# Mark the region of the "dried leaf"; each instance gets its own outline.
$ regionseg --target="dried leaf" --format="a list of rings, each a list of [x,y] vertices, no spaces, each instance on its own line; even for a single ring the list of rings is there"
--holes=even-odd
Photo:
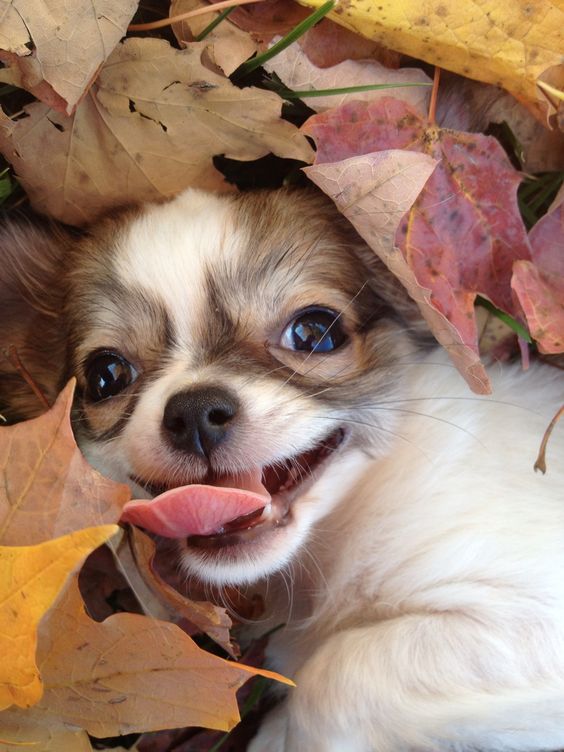
[[[411,206],[436,166],[437,162],[428,156],[405,151],[390,150],[346,159],[340,162],[319,164],[304,169],[310,179],[334,200],[338,208],[351,222],[359,233],[386,265],[402,282],[410,295],[416,302],[438,341],[445,347],[461,372],[474,390],[485,394],[490,390],[488,377],[476,353],[464,345],[456,329],[430,302],[431,292],[420,285],[400,250],[394,244],[396,232],[403,215]]]
[[[52,409],[38,418],[12,426],[0,427],[0,543],[7,545],[28,545],[42,542],[90,526],[113,522],[119,519],[123,506],[130,497],[129,487],[106,479],[89,466],[76,445],[70,423],[70,413],[75,381],[71,381],[59,397]]]
[[[177,626],[135,614],[116,613],[100,624],[87,617],[75,580],[41,624],[38,651],[38,663],[45,686],[43,698],[32,710],[35,717],[56,728],[71,724],[100,737],[193,725],[228,730],[240,720],[234,693],[250,676],[257,674],[292,684],[276,674],[226,661],[203,651]]]
[[[210,62],[218,67],[228,76],[232,73],[258,50],[258,45],[248,33],[226,20],[218,25],[214,30],[205,37],[205,42]],[[173,31],[181,46],[185,46],[201,33],[209,24],[219,16],[218,11],[192,18],[173,24]],[[170,7],[169,15],[174,16],[209,5],[205,0],[173,0]]]
[[[394,50],[477,80],[502,86],[534,110],[540,120],[553,110],[537,86],[537,80],[542,78],[557,88],[564,89],[564,66],[562,62],[562,30],[564,26],[564,10],[559,0],[518,0],[508,3],[503,0],[492,0],[487,3],[461,3],[456,0],[432,0],[424,5],[418,0],[346,0],[337,5],[329,17],[345,26]],[[299,0],[305,5],[319,7],[324,0]]]
[[[62,727],[46,724],[42,717],[37,717],[30,711],[8,710],[0,713],[0,752],[51,752],[93,752],[87,733],[83,730]],[[8,742],[17,742],[17,744],[12,744]]]
[[[238,652],[231,639],[230,630],[232,623],[225,609],[207,602],[193,601],[183,595],[162,579],[153,566],[153,562],[156,552],[156,546],[152,539],[143,533],[138,528],[132,527],[130,539],[136,563],[146,583],[156,595],[173,609],[176,614],[185,618],[203,632],[207,634],[233,656]]]
[[[345,61],[328,68],[319,68],[310,61],[304,51],[297,45],[292,45],[264,65],[265,70],[275,72],[288,88],[295,90],[326,89],[374,84],[413,83],[430,83],[430,79],[420,69],[406,68],[399,70],[390,70],[374,60],[357,61],[351,60]],[[350,94],[333,95],[324,97],[307,98],[307,105],[318,112],[337,107],[347,101],[356,100],[373,101],[386,97],[394,96],[407,102],[423,115],[428,109],[429,88],[425,87],[412,87],[393,90],[386,89]]]
[[[298,43],[312,63],[321,68],[330,67],[347,60],[375,60],[388,68],[398,68],[400,64],[400,54],[345,28],[324,17],[320,22],[310,29],[299,39]]]
[[[532,261],[519,261],[514,266],[512,285],[525,314],[530,332],[542,353],[553,354],[564,352],[564,188],[563,186],[548,213],[538,221],[529,234],[532,251]]]
[[[238,89],[226,78],[207,69],[200,60],[206,43],[192,44],[186,50],[175,50],[162,39],[128,39],[117,48],[72,118],[67,118],[37,103],[26,108],[27,117],[10,124],[0,123],[0,150],[13,165],[34,206],[39,210],[71,224],[80,224],[93,219],[106,209],[114,205],[173,196],[185,187],[221,188],[224,179],[212,165],[212,157],[217,154],[240,160],[255,159],[271,151],[280,156],[311,161],[313,153],[307,141],[294,126],[279,118],[282,102],[274,93],[252,88]]]
[[[116,525],[106,525],[95,528],[89,528],[33,546],[0,546],[0,570],[2,574],[0,581],[0,652],[2,659],[0,666],[0,711],[15,704],[21,707],[28,707],[36,703],[42,696],[42,686],[35,660],[38,624],[57,597],[69,574],[85,559],[87,555],[119,530]]]
[[[138,0],[73,0],[72,4],[48,0],[39,4],[33,0],[11,0],[3,11],[0,23],[0,49],[13,54],[10,58],[1,58],[17,69],[15,74],[19,79],[19,84],[53,106],[56,101],[54,94],[59,96],[57,109],[68,114],[72,113],[92,81],[101,65],[108,57],[123,36],[138,4]],[[41,88],[41,81],[47,85]]]
[[[252,5],[241,6],[230,14],[230,20],[240,28],[251,33],[256,41],[265,45],[276,35],[285,35],[310,14],[311,10],[300,7],[294,0],[271,0],[267,2],[263,2]]]
[[[564,170],[564,133],[556,128],[551,128],[535,119],[528,109],[506,92],[496,86],[484,84],[457,76],[442,74],[437,109],[437,122],[443,127],[461,131],[485,132],[491,123],[508,125],[518,144],[523,172],[536,172]]]
[[[408,105],[395,99],[385,99],[372,103],[353,102],[335,110],[312,116],[303,129],[315,138],[318,148],[318,161],[333,161],[357,154],[392,148],[423,152],[435,158],[439,164],[399,228],[396,242],[420,286],[431,291],[431,303],[457,330],[464,345],[478,355],[477,330],[474,313],[474,300],[478,293],[488,298],[499,308],[513,316],[520,313],[513,300],[510,284],[513,262],[520,259],[530,260],[530,251],[525,228],[517,207],[516,193],[521,177],[511,166],[499,143],[495,139],[479,135],[455,132],[429,125]],[[481,388],[482,374],[473,380],[474,388]]]

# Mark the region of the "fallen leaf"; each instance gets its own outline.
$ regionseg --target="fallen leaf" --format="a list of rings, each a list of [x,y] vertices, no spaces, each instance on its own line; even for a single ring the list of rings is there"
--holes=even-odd
[[[292,45],[276,55],[263,66],[268,72],[275,72],[287,87],[293,90],[326,89],[374,84],[415,83],[431,83],[428,77],[421,69],[405,68],[398,70],[389,70],[375,60],[356,61],[352,60],[343,61],[331,67],[321,68],[313,64],[299,45]],[[339,106],[345,102],[353,100],[372,101],[392,96],[407,102],[423,115],[428,110],[429,88],[422,86],[403,88],[392,90],[388,89],[311,98],[306,100],[309,107],[319,112]]]
[[[395,245],[396,231],[404,214],[413,204],[438,163],[432,157],[407,151],[390,150],[353,157],[334,163],[321,163],[304,169],[309,178],[334,200],[338,208],[391,271],[397,276],[417,303],[423,316],[437,339],[445,348],[474,391],[481,393],[490,392],[489,380],[477,354],[463,343],[456,329],[430,302],[431,292],[419,283],[400,250]]]
[[[13,55],[1,59],[17,69],[18,85],[28,89],[53,107],[57,101],[61,112],[72,113],[101,66],[124,35],[138,4],[138,0],[75,0],[71,3],[63,3],[56,0],[47,0],[39,4],[33,0],[11,0],[4,9],[0,23],[0,49]],[[41,82],[45,82],[46,86],[40,87]]]
[[[230,15],[230,20],[240,28],[251,33],[254,39],[265,46],[276,35],[285,35],[309,15],[311,11],[301,7],[293,0],[270,0],[267,2],[263,2],[252,5],[241,6],[237,8]]]
[[[75,442],[70,422],[70,413],[75,383],[71,381],[60,395],[52,409],[38,418],[7,427],[0,427],[0,543],[6,545],[27,545],[39,543],[90,526],[115,522],[119,519],[124,503],[130,499],[129,487],[104,478],[86,462]]]
[[[458,130],[476,132],[485,132],[491,123],[501,124],[506,122],[522,152],[522,170],[531,173],[547,171],[564,170],[564,133],[556,128],[549,128],[534,117],[527,108],[508,93],[496,86],[484,84],[457,76],[447,76],[442,74],[437,109],[437,121],[442,127]]]
[[[474,313],[474,300],[478,293],[490,299],[497,307],[514,316],[521,313],[515,305],[510,286],[513,262],[520,259],[530,260],[530,251],[525,227],[518,211],[516,192],[522,175],[512,168],[502,148],[495,139],[477,134],[461,133],[431,126],[408,105],[396,99],[385,98],[373,103],[353,102],[331,111],[312,116],[302,128],[317,141],[317,162],[334,161],[358,154],[389,149],[404,149],[426,153],[438,160],[438,166],[402,222],[396,237],[396,244],[421,286],[431,292],[431,302],[435,309],[445,316],[459,333],[461,341],[478,356],[477,331]],[[472,381],[476,389],[482,381],[482,375]]]
[[[35,752],[93,752],[87,733],[83,730],[47,725],[42,717],[37,718],[31,711],[8,710],[0,713],[0,752],[19,752],[17,750]]]
[[[204,632],[233,656],[238,652],[238,648],[233,644],[230,633],[232,622],[224,608],[219,607],[207,602],[191,600],[180,593],[165,581],[154,568],[153,563],[156,552],[156,546],[152,539],[134,526],[131,530],[130,540],[136,564],[145,582],[159,599],[165,602],[178,616],[182,616],[196,626],[199,631]]]
[[[253,160],[270,152],[307,162],[312,160],[313,152],[306,139],[294,126],[280,118],[282,100],[274,93],[250,87],[238,90],[226,77],[210,71],[201,62],[206,42],[191,44],[186,50],[176,50],[163,40],[131,38],[117,47],[73,117],[67,118],[39,103],[24,108],[27,116],[9,124],[0,123],[0,150],[13,165],[35,208],[67,223],[80,224],[92,220],[106,209],[122,204],[173,196],[188,186],[219,189],[225,185],[222,175],[213,167],[212,157],[217,154],[240,160]]]
[[[75,579],[40,626],[38,663],[45,686],[43,698],[30,712],[55,728],[71,724],[99,737],[196,725],[225,730],[232,728],[240,720],[234,691],[253,675],[259,675],[287,683],[293,683],[275,673],[230,662],[203,651],[177,626],[137,614],[115,614],[101,623],[94,622],[86,615]]]
[[[532,261],[519,261],[515,263],[511,283],[525,314],[529,330],[542,353],[553,354],[564,352],[564,187],[562,187],[548,213],[537,222],[531,230],[529,235],[532,252]]]
[[[119,530],[117,525],[107,525],[78,531],[62,537],[32,546],[0,546],[0,570],[2,574],[0,581],[0,652],[2,659],[0,666],[0,711],[15,704],[21,707],[28,707],[38,702],[43,690],[35,660],[38,624],[57,597],[69,574],[85,559],[87,555]]]
[[[432,0],[424,5],[418,0],[347,0],[338,4],[330,15],[333,20],[389,48],[476,80],[502,86],[533,109],[539,119],[544,119],[553,109],[537,86],[537,80],[549,76],[552,86],[564,89],[564,66],[562,62],[564,11],[560,0],[516,0],[510,3],[499,0],[477,3],[461,3],[456,0]],[[300,0],[304,5],[319,7],[324,0]]]
[[[400,55],[396,52],[345,28],[327,18],[323,18],[320,22],[316,24],[299,39],[298,43],[312,63],[321,68],[330,67],[346,60],[375,60],[388,68],[399,68],[400,62]]]
[[[205,37],[206,50],[212,64],[218,66],[228,77],[232,73],[258,50],[258,45],[248,33],[226,20],[221,23]],[[206,15],[194,17],[172,25],[173,31],[181,46],[185,47],[191,42],[214,20],[219,16],[220,12],[215,11]],[[205,0],[173,0],[168,14],[172,17],[209,5]]]

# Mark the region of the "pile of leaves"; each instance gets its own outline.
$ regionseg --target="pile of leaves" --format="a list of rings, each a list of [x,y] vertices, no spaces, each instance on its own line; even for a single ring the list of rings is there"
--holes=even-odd
[[[503,335],[495,339],[495,355],[503,355],[518,336],[525,362],[530,347],[544,355],[564,353],[564,10],[550,0],[461,4],[451,0],[428,2],[424,16],[419,1],[348,0],[339,4],[286,0],[250,0],[236,8],[210,9],[206,0],[140,3],[135,0],[78,0],[69,4],[12,0],[0,20],[1,89],[0,151],[5,161],[0,177],[0,200],[8,210],[26,203],[57,220],[80,227],[116,205],[171,196],[190,185],[224,192],[257,186],[312,182],[326,193],[404,286],[474,392],[491,390],[478,345],[485,338],[475,315],[476,302],[503,321]],[[286,680],[232,659],[237,653],[225,608],[188,598],[176,581],[156,568],[154,543],[139,531],[117,527],[129,490],[89,469],[75,444],[70,425],[71,383],[50,411],[34,421],[0,428],[0,750],[14,750],[26,743],[38,750],[82,752],[122,743],[143,752],[244,749],[244,742],[191,731],[163,732],[193,725],[229,731],[239,720],[235,692],[249,678]],[[203,633],[208,649],[200,648],[191,636]],[[249,708],[258,692],[253,688],[244,703]]]

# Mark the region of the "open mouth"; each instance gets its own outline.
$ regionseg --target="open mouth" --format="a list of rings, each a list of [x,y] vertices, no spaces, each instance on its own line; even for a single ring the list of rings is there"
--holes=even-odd
[[[186,538],[188,546],[202,549],[219,548],[249,542],[270,530],[286,525],[291,518],[291,503],[317,480],[328,460],[342,444],[346,434],[340,427],[309,450],[278,463],[232,476],[208,476],[204,482],[175,488],[144,482],[138,477],[132,479],[156,497],[151,501],[132,501],[125,505],[122,520],[132,522],[157,534],[172,538]]]

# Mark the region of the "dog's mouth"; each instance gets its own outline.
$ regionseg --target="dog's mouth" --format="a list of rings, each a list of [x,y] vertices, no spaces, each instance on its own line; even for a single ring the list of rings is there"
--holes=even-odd
[[[231,476],[210,475],[201,483],[177,487],[145,482],[139,477],[131,478],[155,497],[152,501],[132,501],[125,505],[121,521],[131,522],[160,535],[171,538],[186,538],[189,546],[199,548],[218,548],[248,542],[268,531],[289,524],[292,502],[307,491],[320,475],[329,459],[343,443],[347,433],[340,427],[309,450],[278,463]]]

